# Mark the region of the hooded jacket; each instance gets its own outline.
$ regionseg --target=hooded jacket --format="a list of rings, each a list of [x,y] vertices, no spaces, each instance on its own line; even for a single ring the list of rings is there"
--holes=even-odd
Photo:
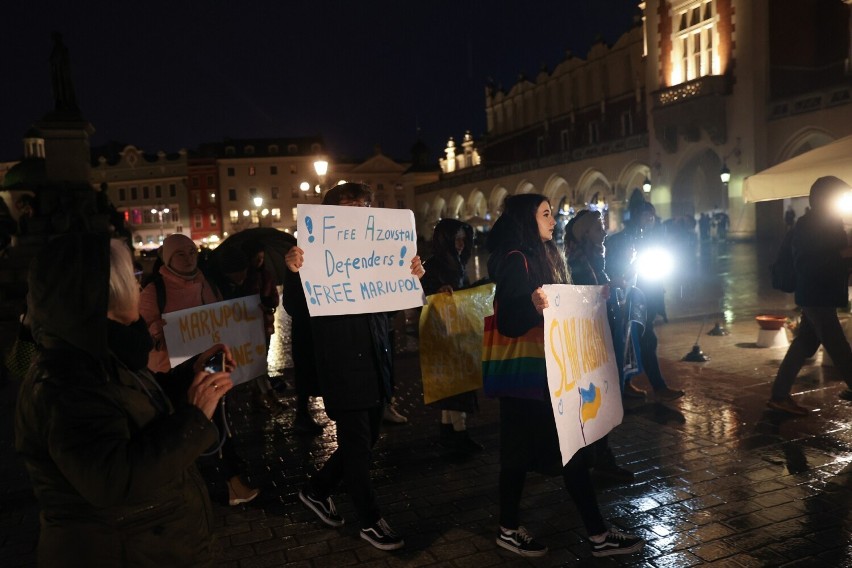
[[[847,236],[841,221],[834,219],[815,208],[809,211],[799,219],[795,226],[792,241],[793,260],[796,273],[795,303],[803,307],[846,307],[848,302],[848,292],[847,283],[849,268],[849,263],[842,258],[841,251],[847,247]]]
[[[21,388],[16,409],[16,449],[24,459],[41,512],[38,559],[41,566],[177,566],[211,564],[211,508],[206,488],[193,461],[216,441],[216,429],[199,409],[182,400],[193,377],[192,358],[168,374],[155,377],[146,369],[130,370],[110,348],[108,333],[109,239],[104,235],[78,234],[61,236],[46,246],[32,262],[29,279],[28,310],[40,352]],[[171,392],[161,390],[158,378]]]

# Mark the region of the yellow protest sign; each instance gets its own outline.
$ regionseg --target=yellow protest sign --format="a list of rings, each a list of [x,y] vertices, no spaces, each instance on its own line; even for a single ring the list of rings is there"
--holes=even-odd
[[[454,395],[478,389],[482,386],[481,361],[484,317],[493,313],[494,284],[487,284],[449,294],[438,293],[427,297],[419,321],[420,360],[424,395],[424,402],[428,404]]]
[[[263,375],[267,370],[267,365],[265,335],[259,296],[254,295],[164,314],[163,318],[166,323],[163,328],[171,365],[174,366],[205,350],[215,343],[222,343],[228,345],[237,364],[237,369],[230,374],[234,384],[239,384]]]

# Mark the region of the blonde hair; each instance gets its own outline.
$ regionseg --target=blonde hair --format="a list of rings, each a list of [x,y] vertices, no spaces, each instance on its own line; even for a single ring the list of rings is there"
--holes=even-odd
[[[130,250],[124,242],[118,239],[110,239],[110,269],[109,288],[108,309],[113,310],[121,306],[126,306],[134,301],[134,296],[139,293],[139,284],[136,279]]]

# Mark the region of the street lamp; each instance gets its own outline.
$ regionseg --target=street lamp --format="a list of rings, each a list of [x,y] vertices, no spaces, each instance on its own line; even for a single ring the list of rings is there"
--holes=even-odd
[[[646,176],[642,185],[642,188],[645,193],[650,193],[650,192],[652,188],[652,184],[649,178],[647,177]]]
[[[160,229],[159,241],[161,245],[164,240],[164,231],[163,214],[167,214],[171,211],[161,203],[156,207],[151,209],[151,213],[158,216],[158,218]]]
[[[313,164],[316,173],[319,179],[320,183],[316,186],[315,190],[317,194],[321,194],[323,187],[325,183],[325,178],[327,174],[329,165],[328,161],[324,160],[316,160]]]
[[[262,226],[261,219],[262,221],[262,215],[261,208],[263,204],[263,198],[259,196],[254,196],[253,201],[257,213],[258,221],[258,227]]]

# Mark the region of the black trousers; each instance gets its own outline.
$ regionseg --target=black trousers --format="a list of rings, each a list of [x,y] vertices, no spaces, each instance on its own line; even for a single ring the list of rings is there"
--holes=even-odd
[[[370,467],[372,459],[372,449],[379,437],[383,411],[383,405],[371,408],[359,410],[340,410],[328,411],[329,417],[336,422],[338,447],[327,460],[320,470],[310,478],[310,487],[319,497],[326,498],[337,488],[341,481],[345,482],[346,488],[352,500],[362,527],[365,528],[373,525],[381,518],[370,476]]]

